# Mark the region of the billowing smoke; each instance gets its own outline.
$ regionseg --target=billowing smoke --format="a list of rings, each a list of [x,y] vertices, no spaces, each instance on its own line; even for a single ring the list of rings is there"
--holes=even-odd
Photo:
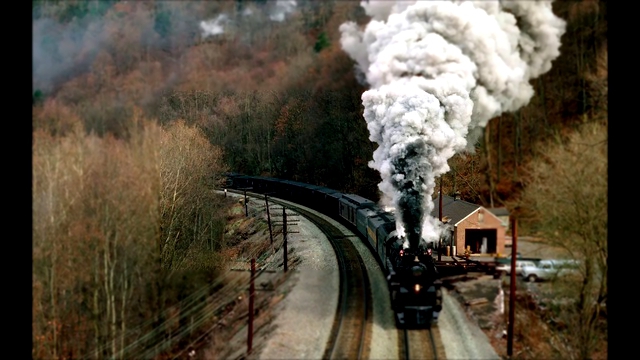
[[[274,21],[282,22],[285,18],[286,14],[291,13],[296,9],[297,4],[295,0],[276,0],[270,12],[270,19]]]
[[[98,52],[109,40],[106,34],[104,22],[100,20],[87,24],[80,21],[72,21],[67,24],[61,24],[51,19],[43,18],[32,21],[32,86],[34,90],[38,89],[49,92],[57,82],[65,79],[68,75],[72,74],[80,68],[86,68]]]
[[[202,30],[202,37],[205,38],[209,36],[219,35],[224,33],[224,24],[229,21],[229,17],[225,14],[220,14],[214,19],[206,21],[201,21],[200,26]]]
[[[166,51],[178,37],[183,45],[188,46],[199,41],[191,34],[200,33],[202,38],[212,37],[246,28],[239,26],[239,22],[261,24],[263,17],[266,21],[281,22],[297,10],[297,1],[287,1],[268,1],[261,4],[247,1],[238,15],[230,11],[225,13],[220,9],[229,8],[220,2],[221,6],[200,5],[177,1],[156,2],[152,10],[141,2],[110,2],[104,1],[80,2],[82,6],[71,7],[63,2],[34,2],[32,17],[32,88],[47,93],[53,91],[62,84],[72,78],[91,69],[95,57],[103,50],[112,55],[117,48],[133,49],[137,47],[148,49],[161,49]],[[211,12],[215,15],[203,17],[202,14]],[[232,8],[236,4],[230,3]]]
[[[449,171],[448,160],[460,151],[472,151],[479,136],[489,120],[505,112],[514,111],[527,104],[534,93],[529,81],[550,70],[552,61],[559,55],[560,39],[565,30],[565,22],[553,14],[550,1],[370,1],[360,3],[372,20],[361,30],[353,21],[340,25],[342,48],[356,61],[358,70],[369,88],[362,96],[365,118],[370,134],[370,140],[379,144],[369,165],[380,172],[382,180],[379,184],[383,203],[399,211],[398,231],[407,237],[411,248],[416,250],[421,238],[430,243],[438,240],[444,227],[438,220],[429,215],[434,207],[432,199],[436,178]]]
[[[213,19],[202,21],[200,23],[200,27],[202,31],[202,37],[205,38],[218,35],[225,33],[225,28],[231,27],[235,25],[232,17],[224,13],[222,13]],[[296,9],[297,4],[295,0],[277,0],[277,1],[267,3],[266,13],[271,21],[280,22],[284,21],[287,14],[293,13]],[[240,14],[243,17],[259,16],[260,12],[255,12],[252,7],[243,7],[243,9]]]

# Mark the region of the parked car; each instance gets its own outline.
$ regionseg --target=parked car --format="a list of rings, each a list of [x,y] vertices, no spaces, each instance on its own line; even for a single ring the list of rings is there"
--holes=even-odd
[[[517,258],[516,260],[515,269],[516,275],[521,275],[522,269],[525,266],[536,266],[536,261],[532,260],[522,260]],[[507,263],[503,263],[499,264],[496,268],[496,271],[501,273],[504,274],[510,275],[511,273],[511,262]]]
[[[534,282],[540,280],[544,281],[553,279],[558,276],[562,276],[577,273],[579,264],[576,260],[541,260],[533,265],[529,265],[522,267],[520,275],[526,280],[530,282]]]

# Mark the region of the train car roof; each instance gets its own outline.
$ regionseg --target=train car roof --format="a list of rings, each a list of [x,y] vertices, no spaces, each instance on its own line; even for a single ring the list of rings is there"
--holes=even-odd
[[[359,206],[364,205],[368,205],[370,204],[375,205],[375,202],[372,201],[361,196],[354,194],[343,194],[341,201],[345,201],[353,204]]]
[[[342,194],[340,191],[333,189],[325,187],[321,187],[318,189],[317,190],[329,195],[338,194]]]
[[[237,173],[229,172],[224,175],[231,177],[238,179],[253,179],[263,181],[282,183],[296,186],[311,190],[320,192],[336,198],[341,198],[343,195],[343,193],[337,190],[329,188],[324,186],[314,185],[296,181],[277,178],[261,176],[250,176]]]
[[[314,185],[309,184],[291,180],[282,180],[281,182],[283,183],[292,185],[308,189],[314,189],[320,188],[320,186]]]
[[[386,222],[395,222],[395,215],[392,213],[384,210],[376,206],[373,208],[361,209],[358,211],[364,211],[366,216],[371,219],[375,221]]]
[[[259,180],[272,181],[276,182],[280,182],[281,180],[276,178],[261,176],[251,176]]]

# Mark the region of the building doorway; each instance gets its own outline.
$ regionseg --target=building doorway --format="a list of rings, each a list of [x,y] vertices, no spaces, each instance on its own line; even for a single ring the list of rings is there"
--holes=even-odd
[[[469,248],[471,253],[478,254],[482,253],[484,254],[497,253],[497,229],[465,229],[465,248]]]

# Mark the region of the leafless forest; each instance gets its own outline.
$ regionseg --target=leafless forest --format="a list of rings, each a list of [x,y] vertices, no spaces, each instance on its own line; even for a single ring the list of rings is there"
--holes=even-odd
[[[374,150],[364,119],[361,96],[365,88],[358,81],[353,62],[340,46],[339,25],[348,20],[366,24],[367,16],[356,1],[297,1],[295,8],[279,8],[275,1],[51,1],[33,1],[32,214],[33,273],[32,282],[32,354],[34,358],[127,358],[129,353],[153,346],[179,347],[180,343],[162,342],[189,324],[167,322],[179,311],[188,311],[185,300],[202,299],[215,292],[214,280],[228,265],[227,251],[237,240],[227,228],[230,202],[214,192],[226,171],[283,178],[321,185],[378,200],[379,173],[367,166]],[[455,155],[450,161],[451,171],[440,179],[446,193],[460,192],[463,199],[489,207],[507,206],[521,219],[520,231],[565,248],[575,257],[585,260],[580,279],[555,287],[577,301],[550,307],[554,326],[544,319],[521,342],[528,349],[521,358],[607,358],[607,95],[607,7],[605,1],[554,1],[554,13],[568,22],[560,50],[551,70],[534,81],[535,94],[526,107],[491,120],[473,153]]]

